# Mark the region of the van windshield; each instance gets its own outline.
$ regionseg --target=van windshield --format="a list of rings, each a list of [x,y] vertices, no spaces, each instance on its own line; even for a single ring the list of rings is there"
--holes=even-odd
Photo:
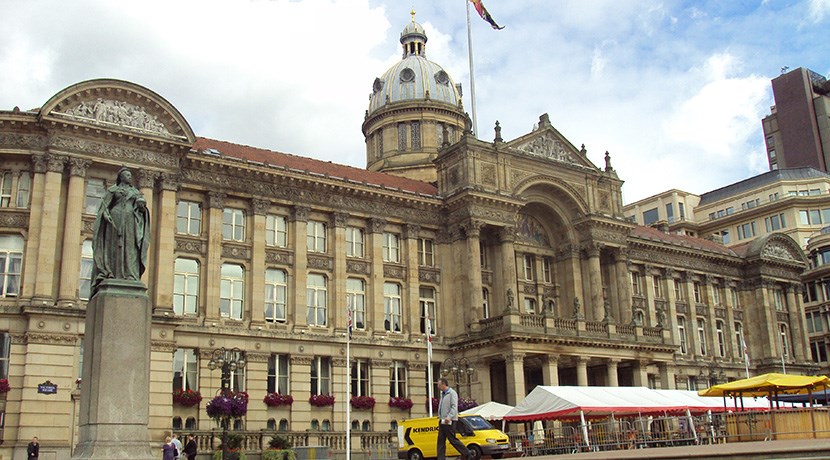
[[[467,417],[463,417],[462,421],[463,420],[468,423],[470,427],[474,430],[490,430],[495,428],[487,421],[479,416],[469,416]]]

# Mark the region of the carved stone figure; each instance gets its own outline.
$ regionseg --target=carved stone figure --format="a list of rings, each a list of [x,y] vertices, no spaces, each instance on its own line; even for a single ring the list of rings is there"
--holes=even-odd
[[[93,229],[93,277],[92,294],[96,293],[101,282],[106,279],[117,279],[139,281],[146,267],[150,235],[149,214],[144,196],[133,184],[132,172],[124,166],[118,172],[116,184],[108,189],[99,207]]]
[[[578,297],[574,298],[573,319],[582,319],[582,316],[580,308],[580,302]]]
[[[606,300],[605,298],[603,305],[604,311],[604,321],[609,322],[613,320],[613,316],[612,318],[611,313],[610,303],[607,298]]]
[[[512,288],[508,288],[506,293],[507,299],[507,310],[514,310],[514,305],[515,297]]]

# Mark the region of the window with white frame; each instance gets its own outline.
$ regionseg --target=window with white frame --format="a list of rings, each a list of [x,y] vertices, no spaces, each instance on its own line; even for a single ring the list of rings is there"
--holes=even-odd
[[[245,383],[245,367],[241,368],[237,367],[232,369],[230,366],[223,366],[222,371],[222,385],[231,391],[236,392],[244,392],[246,387]],[[234,352],[232,360],[245,359],[245,352],[240,351]]]
[[[290,394],[289,382],[290,378],[290,357],[286,354],[270,354],[268,362],[267,393],[276,393],[284,395]]]
[[[20,173],[17,188],[16,207],[21,208],[27,208],[29,205],[30,194],[31,188],[31,176],[28,171],[24,171]]]
[[[676,301],[683,301],[686,299],[685,298],[682,281],[678,279],[674,279],[673,281]]]
[[[552,262],[550,257],[543,257],[542,260],[543,282],[547,283],[552,283]]]
[[[245,213],[243,209],[229,208],[223,208],[223,239],[225,240],[242,242],[245,238]]]
[[[630,272],[630,276],[632,291],[632,295],[642,295],[642,285],[641,280],[640,273],[636,272]]]
[[[197,314],[198,306],[199,277],[199,264],[197,260],[182,258],[176,258],[174,265],[174,276],[173,305],[174,313],[178,315],[193,315]]]
[[[418,253],[419,265],[424,266],[434,266],[434,242],[432,239],[420,238],[418,240]]]
[[[242,319],[244,295],[244,269],[241,265],[231,264],[222,264],[221,269],[220,292],[220,316],[240,320]]]
[[[367,360],[357,359],[351,364],[351,396],[370,396],[369,387],[370,379],[369,368],[369,364]]]
[[[523,298],[523,303],[525,312],[528,313],[532,314],[537,313],[537,304],[536,299],[528,297],[524,297],[526,298]]]
[[[696,281],[694,282],[693,283],[693,289],[694,301],[698,304],[703,303],[703,299],[701,289],[701,283]]]
[[[13,177],[13,173],[10,171],[6,171],[4,172],[0,172],[0,207],[10,207],[12,203]]]
[[[721,289],[719,285],[713,285],[712,290],[712,301],[714,305],[719,306],[721,305],[721,296],[720,289]]]
[[[20,293],[20,289],[24,244],[23,236],[15,235],[0,235],[0,298],[11,297],[17,297]]]
[[[273,247],[287,247],[287,218],[284,216],[269,214],[266,217],[266,245]]]
[[[393,362],[390,368],[390,397],[405,398],[407,397],[407,374],[406,363],[399,361],[393,361]]]
[[[792,355],[792,351],[790,347],[790,343],[788,329],[785,324],[779,324],[779,331],[781,342],[782,352],[784,359],[789,359]]]
[[[490,317],[490,306],[489,291],[487,288],[483,288],[482,291],[483,314],[483,318],[486,319]]]
[[[435,289],[431,287],[421,286],[419,290],[420,320],[420,333],[426,333],[426,319],[428,314],[430,320],[430,334],[435,335],[436,296],[435,293]]]
[[[739,297],[737,289],[733,286],[730,290],[732,298],[732,307],[735,308],[741,308],[739,300]]]
[[[479,243],[480,261],[480,265],[482,269],[489,269],[489,263],[487,251],[487,247],[484,241],[480,241]]]
[[[198,363],[196,350],[187,348],[178,348],[173,355],[173,390],[190,390],[199,391],[198,376]]]
[[[326,253],[326,234],[327,226],[325,223],[316,221],[309,221],[307,224],[307,251],[317,253]]]
[[[7,332],[0,332],[0,378],[4,379],[8,379],[9,375],[10,343],[10,334]]]
[[[533,254],[524,254],[522,258],[522,276],[525,281],[530,281],[534,280],[534,272],[535,258]]]
[[[331,395],[331,390],[330,384],[331,376],[331,357],[325,357],[315,356],[312,361],[311,366],[311,384],[310,393],[313,395]]]
[[[198,236],[201,234],[201,222],[202,218],[201,209],[201,203],[182,200],[177,204],[177,233]]]
[[[85,207],[84,212],[87,214],[96,214],[103,198],[106,192],[106,186],[104,180],[93,178],[88,178],[86,183],[85,198]]]
[[[365,305],[366,305],[365,281],[357,278],[348,278],[346,282],[346,296],[347,308],[352,309],[353,321],[353,329],[365,329],[366,325],[365,319],[366,317]]]
[[[697,319],[697,329],[698,349],[699,355],[704,356],[707,354],[706,332],[705,323],[704,319]]]
[[[318,326],[323,327],[327,326],[327,279],[324,275],[311,273],[307,276],[307,324],[313,326]]]
[[[664,297],[663,293],[661,277],[657,275],[652,276],[653,287],[654,297],[660,299]]]
[[[386,331],[401,332],[402,307],[401,302],[401,287],[399,284],[386,282],[388,283],[384,283],[384,312],[385,316],[384,323],[384,327]]]
[[[720,357],[726,357],[726,351],[724,325],[723,321],[719,320],[716,323],[716,332],[717,336],[718,356]]]
[[[773,287],[773,300],[776,311],[786,311],[786,302],[784,293],[782,288],[778,287]]]
[[[265,299],[264,308],[265,320],[271,322],[286,322],[287,286],[287,274],[285,270],[270,268],[265,271]]]
[[[91,294],[92,275],[94,260],[93,261],[92,240],[86,240],[82,242],[80,265],[80,270],[78,294],[79,299],[88,300]]]
[[[345,231],[346,233],[346,257],[364,258],[364,234],[363,229],[355,227],[347,227]]]
[[[688,351],[687,346],[686,325],[685,321],[685,317],[681,316],[677,316],[677,326],[678,334],[680,349],[680,353],[685,355]]]
[[[396,234],[385,232],[383,235],[383,262],[391,262],[395,263],[400,262],[400,257],[399,236]]]

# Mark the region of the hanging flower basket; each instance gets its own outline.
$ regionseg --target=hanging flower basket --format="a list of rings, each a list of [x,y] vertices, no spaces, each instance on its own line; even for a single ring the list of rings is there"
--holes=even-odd
[[[425,405],[428,412],[430,407],[431,405],[433,413],[437,413],[438,408],[439,404],[439,398],[434,397],[430,399],[428,398]]]
[[[332,395],[326,395],[320,394],[322,395],[312,395],[309,399],[309,403],[314,406],[319,407],[333,406],[336,398]]]
[[[374,407],[376,402],[374,397],[369,396],[355,396],[350,399],[350,403],[353,408],[357,409],[370,410]]]
[[[391,407],[397,408],[402,410],[406,410],[410,409],[413,405],[412,399],[407,398],[391,397],[388,404]]]
[[[264,397],[263,401],[267,406],[272,407],[285,406],[289,406],[293,404],[293,397],[290,395],[285,395],[278,393],[269,393]]]
[[[478,404],[475,400],[471,399],[469,399],[459,398],[458,405],[458,411],[461,412],[465,411],[478,406]]]
[[[216,421],[222,426],[230,426],[230,421],[244,416],[247,412],[248,394],[244,392],[223,391],[207,403],[206,408],[208,416]]]
[[[176,389],[173,393],[172,397],[173,399],[173,403],[181,406],[188,407],[199,405],[202,400],[202,397],[199,391]]]
[[[7,379],[0,379],[0,394],[4,394],[9,392],[11,388]]]

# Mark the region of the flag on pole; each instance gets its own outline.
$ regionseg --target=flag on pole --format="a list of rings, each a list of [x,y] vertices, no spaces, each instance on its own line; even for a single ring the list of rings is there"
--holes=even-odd
[[[749,357],[747,345],[745,341],[742,336],[742,345],[745,362],[748,366],[749,365],[750,359]]]
[[[493,29],[500,30],[504,28],[503,26],[499,26],[492,17],[484,6],[482,0],[470,0],[473,4],[480,17],[489,23]]]
[[[353,323],[353,316],[352,309],[351,307],[347,307],[347,319],[348,337],[350,341],[352,339]]]
[[[428,399],[427,403],[429,416],[433,417],[433,408],[432,401],[434,397],[432,367],[432,331],[431,320],[428,307],[427,309],[425,319],[425,329],[427,340],[427,368],[428,390]]]

